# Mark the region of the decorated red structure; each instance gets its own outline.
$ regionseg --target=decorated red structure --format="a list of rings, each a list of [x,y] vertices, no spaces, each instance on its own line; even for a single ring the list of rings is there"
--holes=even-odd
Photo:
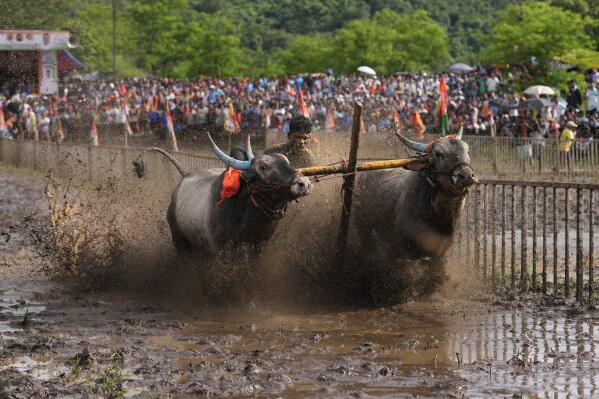
[[[33,30],[29,31],[9,30],[0,30],[0,85],[17,85],[21,83],[39,82],[35,90],[41,94],[58,94],[58,77],[68,72],[81,70],[85,67],[67,50],[78,46],[78,41],[70,32],[62,31],[47,31]]]

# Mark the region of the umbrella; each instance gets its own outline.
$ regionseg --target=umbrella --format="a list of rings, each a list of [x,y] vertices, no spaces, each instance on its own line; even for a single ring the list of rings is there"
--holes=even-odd
[[[534,86],[528,87],[524,92],[524,94],[533,96],[533,95],[537,96],[546,95],[554,95],[555,93],[553,89],[547,86],[540,85],[536,85]]]
[[[520,102],[517,108],[519,109],[526,110],[536,110],[541,109],[547,107],[551,107],[552,105],[551,101],[547,99],[543,98],[533,98]]]
[[[452,64],[449,68],[450,72],[455,73],[464,73],[471,72],[475,69],[474,68],[466,64],[462,63],[454,63],[456,64]]]
[[[357,68],[357,71],[361,72],[365,74],[376,76],[376,73],[374,69],[370,67],[366,66],[361,66]]]

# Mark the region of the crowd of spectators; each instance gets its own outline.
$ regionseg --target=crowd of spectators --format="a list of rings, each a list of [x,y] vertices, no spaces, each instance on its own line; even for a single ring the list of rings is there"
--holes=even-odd
[[[184,136],[207,130],[217,134],[223,131],[230,113],[229,103],[233,104],[234,116],[241,130],[259,135],[269,129],[279,129],[287,133],[290,117],[299,112],[301,92],[316,132],[324,130],[348,131],[351,125],[353,102],[357,100],[364,104],[364,128],[367,133],[384,137],[390,133],[396,112],[405,129],[414,133],[414,137],[421,138],[423,132],[440,132],[435,112],[438,100],[440,75],[421,73],[400,73],[386,77],[358,74],[351,76],[335,75],[329,71],[325,74],[304,74],[251,78],[201,78],[183,81],[164,78],[134,78],[112,81],[71,79],[61,84],[59,97],[32,95],[32,86],[6,87],[0,93],[4,122],[2,136],[11,138],[60,139],[89,135],[92,119],[100,129],[120,131],[129,124],[133,134],[166,134],[166,109],[170,113],[176,135]],[[580,90],[572,80],[566,93],[547,96],[548,106],[532,110],[519,109],[524,96],[514,90],[514,77],[498,69],[479,67],[467,74],[446,73],[445,77],[449,93],[448,115],[450,132],[462,126],[465,134],[539,138],[554,138],[569,124],[577,138],[599,139],[599,81],[597,70],[588,74],[588,86]]]

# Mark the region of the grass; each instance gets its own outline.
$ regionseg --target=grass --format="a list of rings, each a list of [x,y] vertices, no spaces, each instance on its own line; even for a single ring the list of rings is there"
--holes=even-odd
[[[37,177],[43,176],[46,174],[39,170],[33,168],[25,167],[19,167],[0,161],[0,171],[4,171],[13,172],[28,176]]]

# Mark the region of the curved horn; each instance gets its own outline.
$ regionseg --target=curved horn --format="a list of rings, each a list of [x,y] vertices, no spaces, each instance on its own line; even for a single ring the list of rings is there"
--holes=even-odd
[[[418,143],[408,139],[396,130],[395,134],[397,135],[397,136],[402,142],[405,145],[409,148],[415,151],[423,153],[429,152],[427,150],[427,144],[422,143]]]
[[[227,165],[234,168],[234,169],[238,169],[244,171],[250,169],[251,161],[243,161],[237,160],[227,155],[218,148],[211,137],[209,133],[207,133],[212,148],[216,155]]]
[[[461,140],[462,138],[463,130],[463,126],[460,126],[460,127],[457,134],[453,137],[456,139]]]
[[[253,150],[252,152],[250,136],[249,133],[247,137],[247,141],[246,152],[248,157],[248,161],[251,161],[254,157]]]

